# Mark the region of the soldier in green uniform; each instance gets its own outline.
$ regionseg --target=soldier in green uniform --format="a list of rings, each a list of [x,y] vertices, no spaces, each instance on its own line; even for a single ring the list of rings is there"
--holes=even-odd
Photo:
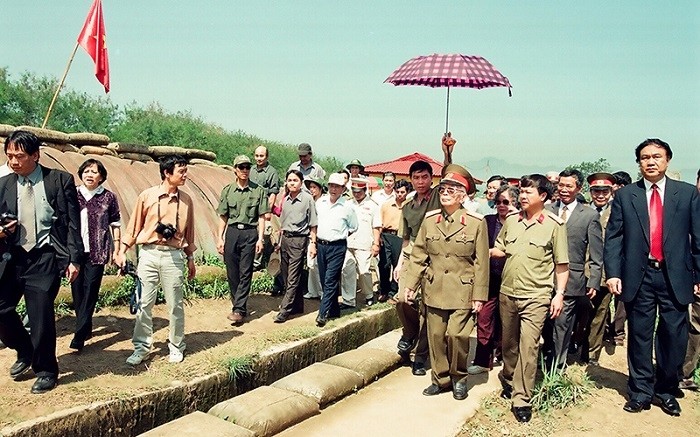
[[[544,210],[545,203],[552,195],[553,187],[544,175],[534,174],[520,178],[520,196],[522,211],[508,216],[496,240],[491,256],[506,257],[499,300],[502,329],[503,370],[498,374],[503,387],[502,397],[513,399],[512,411],[519,422],[529,422],[532,414],[530,402],[535,383],[539,340],[548,311],[552,319],[558,317],[563,307],[564,292],[568,278],[568,247],[565,222],[555,214]],[[552,293],[555,275],[557,288],[552,298]]]
[[[265,215],[270,212],[267,195],[263,188],[248,179],[252,164],[250,159],[244,155],[238,155],[233,162],[236,181],[224,187],[217,210],[220,217],[217,247],[219,253],[223,255],[230,289],[232,305],[232,312],[226,317],[235,324],[241,324],[247,314],[247,301],[251,284],[254,258],[255,254],[263,251],[263,243],[265,223]]]
[[[427,331],[431,363],[432,384],[422,392],[427,396],[432,396],[451,388],[455,399],[460,400],[467,398],[467,369],[469,350],[469,337],[474,327],[473,313],[478,312],[488,297],[489,271],[489,250],[487,226],[482,216],[464,209],[462,205],[470,186],[467,178],[458,173],[448,172],[443,176],[438,189],[441,208],[427,213],[417,235],[406,271],[406,299],[411,301],[418,286],[423,282],[423,300],[426,310]]]

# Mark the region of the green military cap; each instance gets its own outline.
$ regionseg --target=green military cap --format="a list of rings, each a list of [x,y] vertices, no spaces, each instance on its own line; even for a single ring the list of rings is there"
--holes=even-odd
[[[252,163],[248,156],[244,155],[239,155],[235,157],[233,164],[234,167],[238,167],[239,165],[244,164],[252,165]]]
[[[346,167],[348,170],[353,166],[357,166],[360,168],[360,172],[362,172],[364,171],[364,167],[358,159],[354,159],[347,164]]]
[[[325,184],[323,180],[313,176],[308,176],[304,178],[304,183],[308,190],[310,184],[314,184],[321,188],[321,190],[323,190]]]

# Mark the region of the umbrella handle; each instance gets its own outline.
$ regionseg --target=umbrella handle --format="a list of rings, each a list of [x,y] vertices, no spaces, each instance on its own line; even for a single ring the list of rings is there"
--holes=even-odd
[[[449,131],[448,124],[449,126],[449,98],[450,88],[448,84],[447,88],[447,92],[446,111],[446,122],[445,133],[446,135]]]

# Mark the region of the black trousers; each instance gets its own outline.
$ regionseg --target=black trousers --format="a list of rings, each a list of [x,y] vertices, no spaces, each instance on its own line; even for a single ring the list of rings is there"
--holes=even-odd
[[[258,237],[257,228],[243,229],[239,229],[233,225],[227,227],[225,235],[224,252],[224,262],[226,266],[227,277],[231,295],[232,307],[232,311],[240,314],[244,316],[247,315],[247,302],[250,290],[253,270],[253,263],[255,255],[255,247]]]
[[[60,284],[60,273],[57,266],[55,251],[51,246],[32,249],[29,253],[18,247],[11,250],[12,258],[8,260],[0,280],[0,340],[9,348],[17,351],[18,359],[31,361],[33,370],[38,377],[57,377],[59,372],[56,354],[56,333],[54,303]],[[23,295],[24,297],[31,330],[31,335],[26,331],[16,310],[16,306]]]
[[[308,243],[308,237],[304,236],[292,237],[282,236],[280,243],[281,273],[285,285],[283,298],[280,307],[280,313],[284,315],[303,313],[304,300],[303,295],[306,287],[302,285],[303,272]]]
[[[669,280],[665,269],[657,270],[647,267],[639,290],[633,300],[625,303],[628,327],[627,345],[629,373],[628,386],[628,394],[630,399],[648,403],[654,394],[662,398],[668,398],[677,390],[680,370],[684,361],[688,339],[688,306],[679,304],[672,293]],[[652,354],[655,348],[656,368],[654,375]],[[658,310],[658,325],[654,329]]]
[[[92,336],[92,319],[97,301],[105,266],[102,264],[91,264],[88,259],[90,254],[86,254],[84,259],[88,260],[81,264],[79,273],[77,277],[71,285],[74,308],[76,313],[76,328],[74,338],[78,341],[83,342]]]
[[[398,291],[398,283],[392,279],[392,269],[396,266],[401,255],[402,238],[393,233],[381,232],[381,249],[379,253],[379,262],[378,266],[380,282],[380,294],[392,297],[396,295]]]

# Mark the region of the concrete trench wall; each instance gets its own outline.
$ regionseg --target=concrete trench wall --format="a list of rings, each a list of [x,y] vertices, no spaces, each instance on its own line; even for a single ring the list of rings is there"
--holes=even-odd
[[[339,353],[354,349],[370,340],[394,329],[400,325],[394,308],[390,307],[383,310],[350,320],[338,327],[324,331],[316,337],[285,345],[276,346],[257,357],[253,365],[254,374],[230,382],[227,372],[222,372],[198,378],[180,386],[170,387],[125,399],[99,402],[62,411],[0,430],[0,436],[13,437],[31,437],[35,436],[50,437],[69,436],[78,437],[113,436],[134,436],[195,411],[207,412],[215,404],[258,387],[271,384],[275,381],[314,363],[322,361]]]

